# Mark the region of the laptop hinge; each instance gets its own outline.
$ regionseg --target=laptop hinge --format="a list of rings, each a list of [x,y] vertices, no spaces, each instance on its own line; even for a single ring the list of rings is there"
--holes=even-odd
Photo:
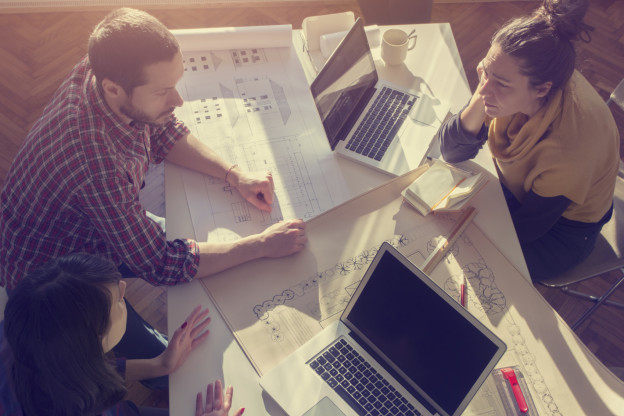
[[[348,118],[341,128],[337,136],[338,140],[335,141],[336,145],[340,141],[344,141],[362,113],[365,109],[371,98],[375,94],[376,90],[373,83],[373,86],[367,89],[361,98],[359,99],[354,111],[351,112]]]
[[[350,331],[349,336],[352,338],[369,354],[414,397],[420,403],[432,414],[437,414],[437,410],[417,391],[400,375],[390,366],[386,363],[384,359],[371,348],[370,348],[366,342],[353,331]]]

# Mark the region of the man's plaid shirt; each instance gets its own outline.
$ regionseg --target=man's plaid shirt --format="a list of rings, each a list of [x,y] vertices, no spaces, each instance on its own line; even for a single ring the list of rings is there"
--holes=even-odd
[[[144,124],[131,126],[125,124],[108,107],[97,87],[86,56],[71,72],[59,88],[30,132],[13,162],[2,191],[0,205],[0,285],[12,288],[32,269],[52,258],[75,252],[89,252],[111,259],[118,265],[125,263],[137,276],[157,285],[169,285],[190,281],[197,272],[199,257],[197,243],[191,240],[168,241],[160,227],[147,217],[138,197],[149,163],[160,163],[177,140],[188,134],[188,128],[175,119],[158,129]]]

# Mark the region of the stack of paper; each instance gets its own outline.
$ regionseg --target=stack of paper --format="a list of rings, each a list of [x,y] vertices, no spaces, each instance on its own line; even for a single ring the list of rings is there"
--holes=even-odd
[[[403,191],[403,195],[408,202],[418,210],[421,214],[426,215],[433,211],[440,212],[452,212],[461,210],[486,182],[482,174],[465,171],[447,164],[436,159],[427,170]]]

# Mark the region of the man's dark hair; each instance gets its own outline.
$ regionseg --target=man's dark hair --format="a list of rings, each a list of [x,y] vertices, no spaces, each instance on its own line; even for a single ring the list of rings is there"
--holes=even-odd
[[[149,65],[159,62],[172,60],[174,56],[179,50],[178,42],[171,32],[157,19],[144,11],[128,8],[122,8],[112,12],[103,19],[96,27],[89,38],[88,49],[89,60],[99,86],[104,79],[109,79],[122,87],[129,96],[135,87],[146,84],[144,68]]]

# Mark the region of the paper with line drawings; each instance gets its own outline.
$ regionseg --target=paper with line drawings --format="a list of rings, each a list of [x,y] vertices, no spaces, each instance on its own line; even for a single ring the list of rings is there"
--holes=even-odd
[[[227,161],[249,171],[272,172],[275,188],[273,209],[271,213],[262,212],[247,202],[221,178],[214,178],[189,171],[184,173],[183,179],[196,239],[200,241],[227,241],[264,230],[268,226],[282,219],[300,218],[308,220],[345,200],[350,196],[334,156],[330,149],[301,65],[293,49],[290,26],[269,26],[257,28],[232,28],[173,31],[180,42],[184,58],[185,73],[177,88],[186,102],[175,114],[188,125],[194,135],[204,141]]]
[[[309,241],[305,249],[296,255],[278,259],[260,259],[234,268],[201,281],[251,362],[260,374],[264,374],[341,314],[381,243],[388,241],[417,265],[422,264],[441,238],[448,235],[456,220],[456,215],[444,213],[423,217],[403,202],[400,192],[423,171],[419,168],[327,212],[308,223],[307,232]],[[507,351],[497,367],[517,366],[525,376],[539,415],[620,414],[624,406],[624,384],[605,368],[533,287],[473,224],[468,228],[430,276],[436,283],[459,302],[461,283],[467,282],[467,310],[499,336],[507,345]],[[501,414],[495,396],[499,394],[486,385],[473,400],[464,415],[493,416]],[[393,299],[379,299],[379,308]]]

